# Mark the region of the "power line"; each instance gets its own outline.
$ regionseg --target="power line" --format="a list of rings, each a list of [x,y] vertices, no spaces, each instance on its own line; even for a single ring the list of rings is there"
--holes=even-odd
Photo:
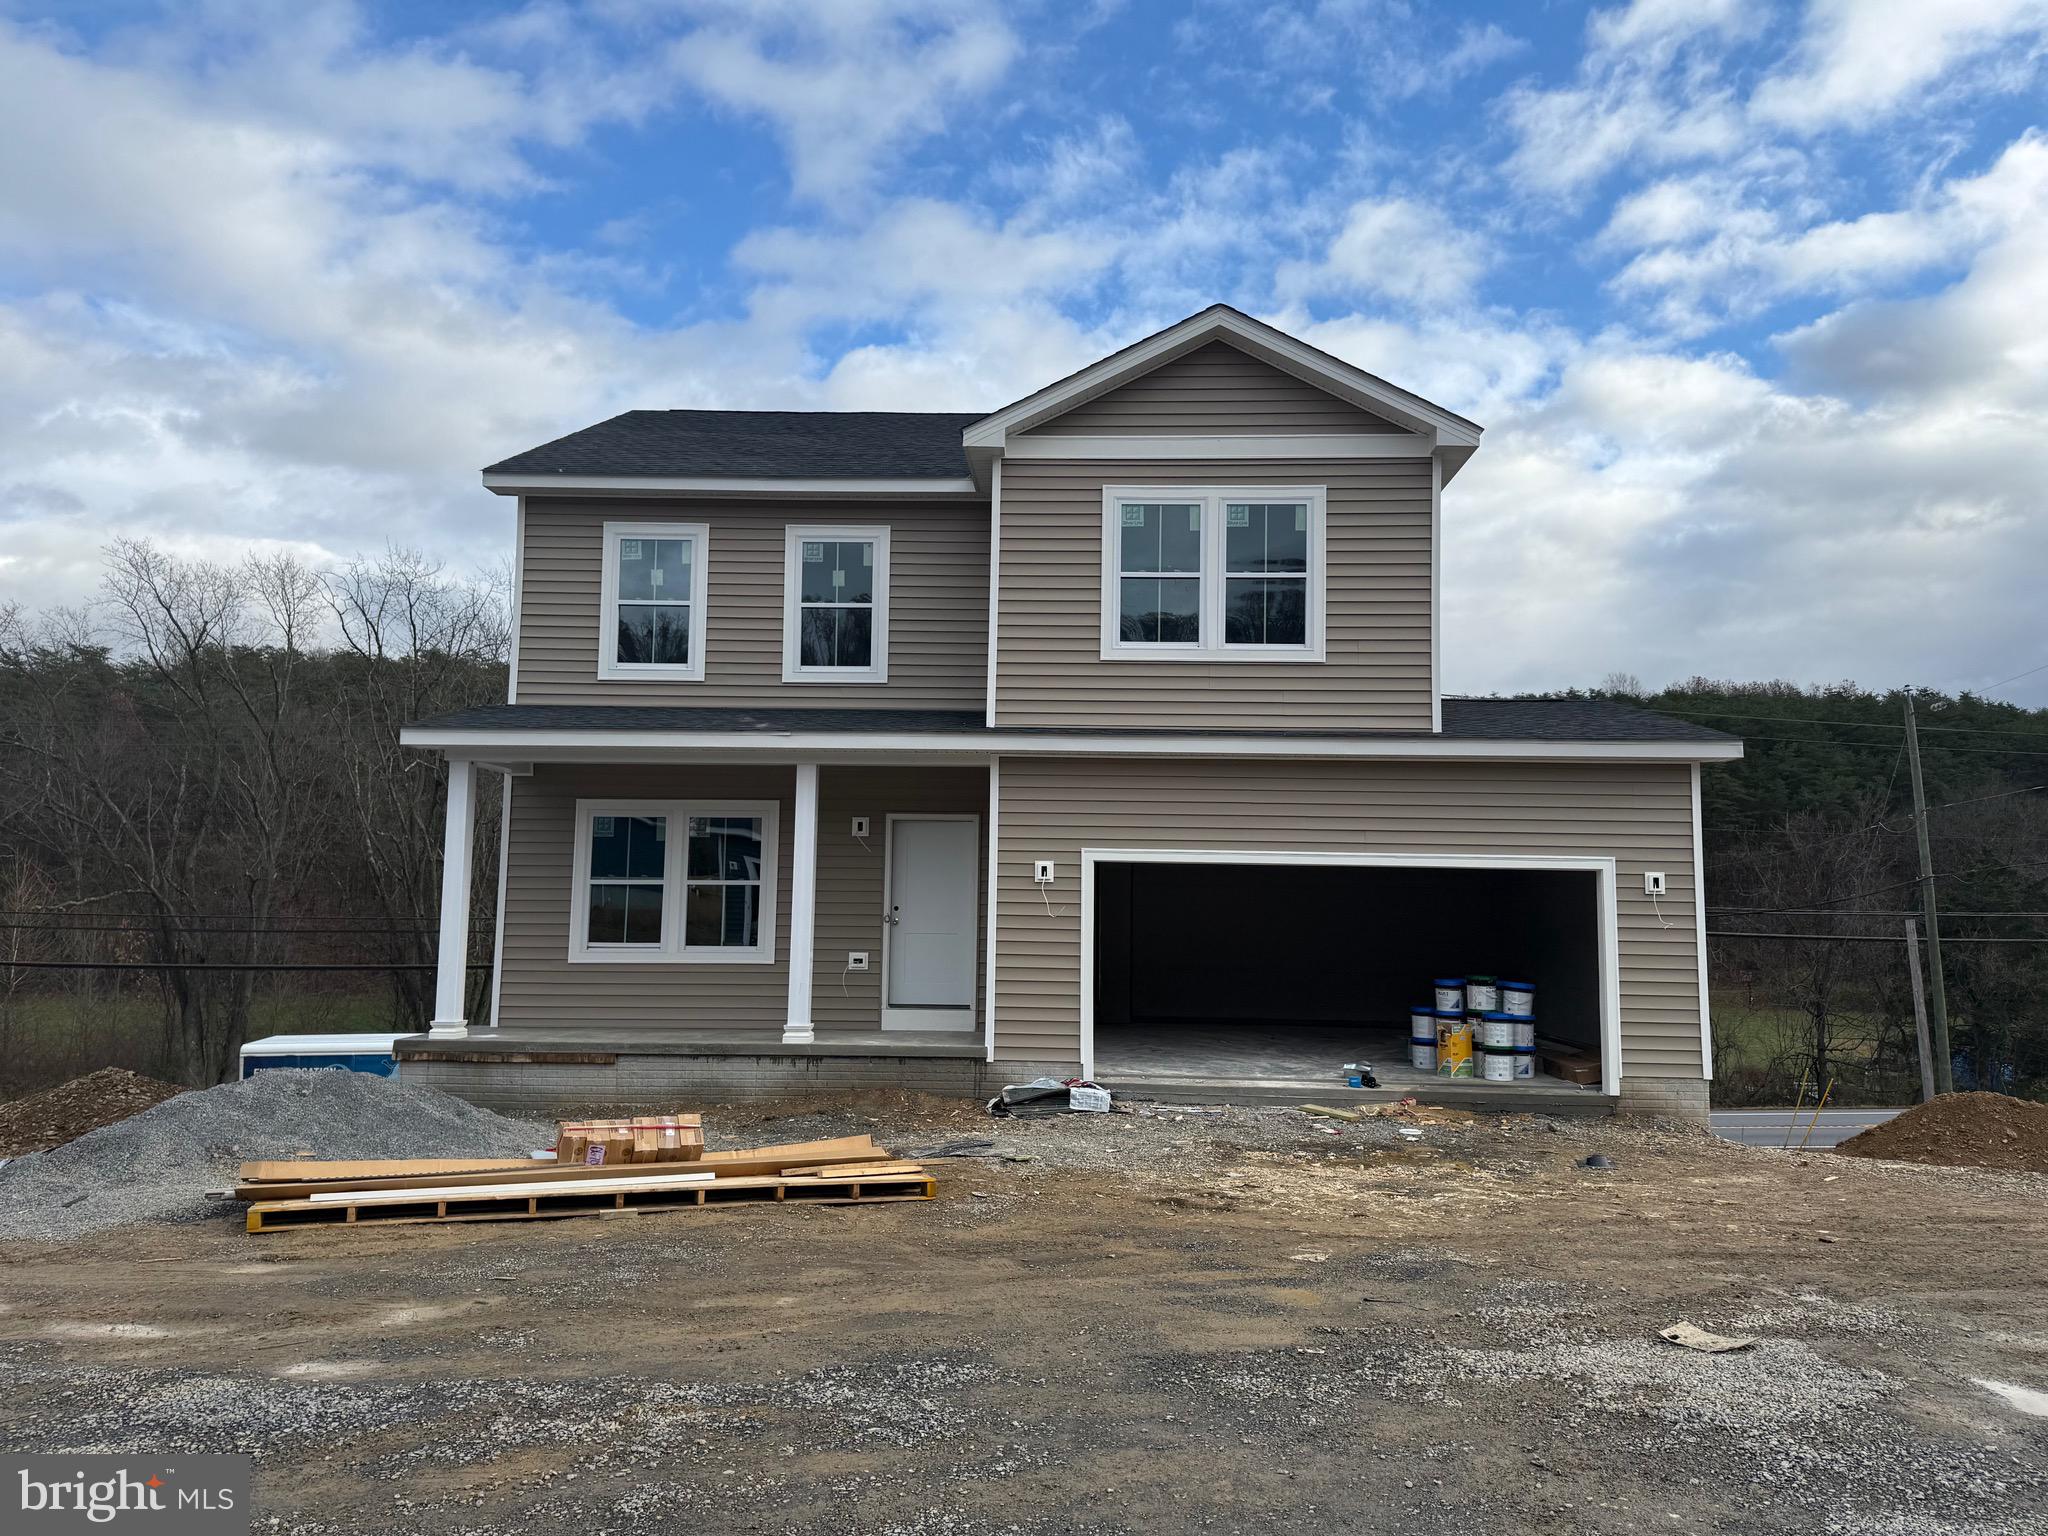
[[[1815,942],[1865,942],[1897,945],[1904,942],[1900,935],[1838,935],[1771,932],[1736,932],[1709,929],[1707,933],[1708,938],[1796,940]],[[2048,937],[1944,936],[1943,944],[2048,944]]]
[[[1839,897],[1814,899],[1813,907],[1817,908],[1922,885],[1922,879],[1909,880],[1846,894]],[[1961,878],[1977,874],[2005,872],[2048,864],[2048,858],[1977,867],[1969,870],[1940,872],[1930,878]],[[1752,907],[1748,908],[1721,908],[1722,913],[1743,913],[1761,915],[1811,910],[1806,908],[1780,907]]]
[[[278,972],[365,972],[436,971],[436,964],[312,963],[153,962],[33,961],[0,961],[0,969],[103,970],[111,971]],[[471,962],[464,967],[469,971],[491,970],[491,962]]]
[[[1884,721],[1859,721],[1828,717],[1814,717],[1717,711],[1690,710],[1656,704],[1643,706],[1652,712],[1696,719],[1749,720],[1779,723],[1801,723],[1862,729],[1874,729],[1903,732],[1904,726]],[[1921,733],[1972,734],[2014,739],[2014,733],[1994,728],[1921,725]],[[2026,736],[2018,739],[2037,740],[2048,739],[2036,736]],[[1963,750],[1957,747],[1943,750]]]
[[[2048,671],[2048,662],[2034,667],[1994,684],[1981,691],[1987,693],[1996,690],[2016,681],[2043,671]]]
[[[1745,734],[1739,738],[1743,742],[1774,742],[1813,747],[1844,749],[1893,750],[1892,742],[1862,741],[1842,741],[1825,738],[1788,738]],[[2048,750],[1994,748],[1985,746],[1959,746],[1943,744],[1939,749],[1942,753],[1965,753],[1979,755],[2048,757]],[[2031,740],[2048,740],[2048,738],[2025,738]]]

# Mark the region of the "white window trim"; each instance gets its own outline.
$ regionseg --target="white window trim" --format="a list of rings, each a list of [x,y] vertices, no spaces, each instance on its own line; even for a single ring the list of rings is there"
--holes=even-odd
[[[705,647],[710,544],[708,524],[609,520],[603,524],[601,592],[596,675],[603,680],[703,681],[705,673]],[[618,541],[628,538],[693,540],[691,568],[689,663],[624,663],[617,661]]]
[[[624,964],[771,964],[775,962],[779,867],[779,801],[682,801],[579,799],[575,804],[568,960],[573,963]],[[750,948],[689,947],[684,943],[685,859],[689,818],[693,816],[746,816],[763,820],[763,858],[759,942]],[[592,945],[588,938],[588,887],[590,883],[590,834],[592,818],[602,815],[667,817],[664,853],[662,935],[659,945]]]
[[[1104,485],[1102,519],[1100,656],[1102,660],[1180,662],[1283,663],[1322,662],[1325,656],[1324,626],[1326,565],[1327,487],[1319,485],[1246,486],[1174,485]],[[1306,502],[1309,510],[1309,567],[1306,584],[1306,644],[1296,647],[1229,645],[1224,643],[1225,539],[1223,505],[1230,501]],[[1203,510],[1200,639],[1196,645],[1127,643],[1122,640],[1119,610],[1119,503],[1132,501],[1200,504]]]
[[[887,682],[890,529],[885,526],[791,525],[786,528],[783,621],[783,682],[809,684],[866,684]],[[805,667],[800,662],[801,545],[806,541],[862,541],[874,544],[874,600],[871,606],[871,663],[867,668]]]

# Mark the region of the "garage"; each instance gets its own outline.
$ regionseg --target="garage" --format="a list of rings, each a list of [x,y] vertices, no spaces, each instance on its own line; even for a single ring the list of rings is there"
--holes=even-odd
[[[1113,1084],[1258,1083],[1341,1088],[1346,1062],[1371,1062],[1382,1085],[1395,1090],[1589,1091],[1543,1069],[1552,1058],[1570,1056],[1599,1063],[1602,1078],[1590,1087],[1612,1092],[1617,1020],[1611,860],[1590,858],[1287,855],[1091,850],[1084,857],[1084,1042],[1094,1075]],[[1436,978],[1500,976],[1534,984],[1538,1040],[1545,1042],[1533,1076],[1506,1084],[1448,1078],[1414,1068],[1408,1047],[1410,1008],[1431,1004]]]

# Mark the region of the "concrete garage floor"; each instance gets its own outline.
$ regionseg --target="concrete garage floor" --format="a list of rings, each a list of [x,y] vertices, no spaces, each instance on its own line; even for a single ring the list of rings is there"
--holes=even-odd
[[[1138,1096],[1226,1096],[1237,1102],[1299,1102],[1304,1095],[1320,1101],[1355,1102],[1362,1095],[1345,1087],[1345,1063],[1371,1063],[1383,1092],[1362,1097],[1389,1099],[1411,1094],[1426,1100],[1457,1101],[1478,1097],[1489,1103],[1519,1103],[1532,1110],[1568,1108],[1573,1100],[1589,1110],[1605,1103],[1596,1090],[1543,1074],[1524,1082],[1498,1083],[1442,1078],[1411,1067],[1407,1039],[1400,1031],[1357,1026],[1248,1024],[1228,1026],[1099,1026],[1096,1041],[1096,1078],[1106,1086]]]
[[[268,1536],[507,1536],[707,1530],[738,1536],[1182,1536],[1201,1531],[1578,1536],[1981,1536],[2048,1529],[2048,1423],[1998,1387],[2048,1389],[2048,1178],[1785,1154],[1614,1120],[1428,1113],[1413,1144],[1386,1120],[1340,1125],[1273,1108],[994,1121],[967,1105],[879,1098],[713,1125],[724,1137],[766,1142],[870,1129],[898,1148],[989,1136],[1010,1156],[940,1163],[940,1200],[875,1208],[751,1206],[619,1219],[243,1234],[230,1218],[123,1228],[70,1244],[0,1248],[0,1440],[12,1451],[254,1452],[253,1529]],[[1678,1318],[1759,1340],[1739,1355],[1693,1355],[1656,1336]]]

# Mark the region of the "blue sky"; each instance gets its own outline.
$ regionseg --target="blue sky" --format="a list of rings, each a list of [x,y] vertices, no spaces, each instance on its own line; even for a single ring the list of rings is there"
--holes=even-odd
[[[196,558],[288,547],[319,563],[400,542],[469,570],[503,557],[509,510],[476,487],[478,465],[629,406],[991,407],[1221,298],[1485,423],[1487,444],[1446,498],[1447,681],[1467,691],[1591,683],[1611,671],[1984,687],[2048,659],[2039,593],[2048,547],[2048,139],[2041,125],[2048,0],[1619,0],[1615,4],[1428,5],[1419,0],[1210,0],[998,5],[959,0],[615,0],[589,5],[108,4],[41,8],[0,0],[0,350],[0,603],[83,602],[108,537],[144,533]],[[2048,672],[1999,696],[2048,703]]]

